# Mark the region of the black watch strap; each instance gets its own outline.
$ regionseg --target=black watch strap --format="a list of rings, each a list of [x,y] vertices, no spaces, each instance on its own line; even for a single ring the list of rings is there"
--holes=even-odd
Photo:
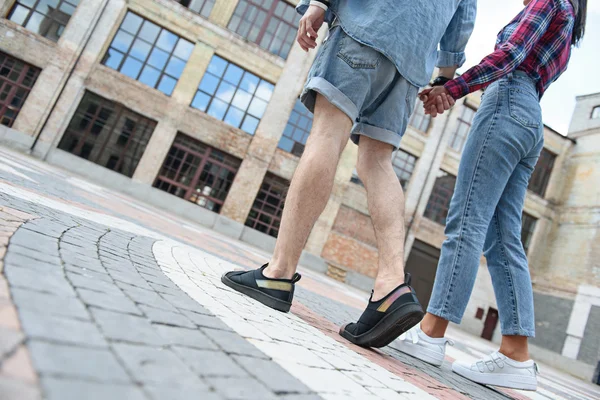
[[[442,86],[444,85],[451,80],[451,79],[442,76],[438,76],[434,81],[430,83],[430,86],[434,87],[437,86]]]

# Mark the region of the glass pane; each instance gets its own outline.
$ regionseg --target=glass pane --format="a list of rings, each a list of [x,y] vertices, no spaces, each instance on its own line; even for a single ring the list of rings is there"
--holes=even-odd
[[[34,7],[35,3],[36,0],[19,0],[18,3],[19,4],[27,7],[32,8]]]
[[[123,54],[113,49],[109,49],[106,56],[105,57],[104,65],[105,65],[113,69],[118,70],[118,69],[123,58]]]
[[[237,86],[244,72],[242,69],[232,64],[230,64],[227,69],[223,79]]]
[[[270,100],[274,87],[273,85],[267,82],[263,81],[261,81],[255,95],[267,101]]]
[[[240,88],[252,94],[254,94],[258,86],[260,79],[257,77],[247,72],[246,72],[244,76],[240,85]]]
[[[127,52],[133,40],[134,36],[131,35],[123,31],[119,31],[115,36],[111,45],[111,47],[112,47],[123,52]]]
[[[205,92],[210,94],[213,95],[218,85],[219,81],[219,79],[213,75],[208,73],[206,73],[201,82],[198,88]]]
[[[35,8],[38,12],[48,15],[52,10],[56,9],[58,4],[58,0],[40,0]]]
[[[186,63],[178,58],[172,57],[168,64],[166,70],[164,71],[170,75],[178,79],[181,75],[185,67]]]
[[[223,74],[227,66],[228,62],[217,56],[213,56],[209,65],[207,69],[208,71],[209,72],[219,77],[221,77]]]
[[[158,89],[167,95],[171,95],[174,89],[177,82],[176,80],[172,78],[165,75],[165,76],[162,77],[160,84],[159,83]]]
[[[170,53],[171,52],[173,51],[178,40],[178,37],[174,34],[166,30],[163,30],[160,35],[156,45],[162,49]]]
[[[143,21],[144,20],[140,17],[130,12],[128,12],[121,26],[121,29],[123,29],[133,34],[136,34],[140,27]]]
[[[222,120],[225,114],[225,112],[227,108],[227,103],[224,103],[224,102],[214,98],[209,109],[208,114],[220,120]]]
[[[120,71],[121,73],[134,79],[138,79],[137,78],[142,67],[142,63],[139,61],[131,57],[127,57]]]
[[[28,14],[28,9],[19,5],[17,5],[13,10],[9,18],[9,20],[10,20],[22,26]]]
[[[36,12],[33,12],[30,18],[25,27],[35,33],[43,35],[43,33],[41,29],[42,25],[43,22],[45,18],[43,15]]]
[[[178,57],[183,60],[187,61],[193,50],[194,46],[194,45],[186,40],[182,39],[179,39],[174,51],[174,55]]]
[[[157,83],[160,76],[160,71],[156,69],[149,66],[145,66],[142,72],[142,73],[139,78],[139,81],[151,87],[155,87],[156,83]]]
[[[149,21],[144,21],[144,23],[140,31],[139,36],[145,40],[150,43],[154,43],[161,29],[161,28],[154,24]]]
[[[230,107],[230,108],[224,120],[226,122],[235,127],[239,127],[241,123],[244,116],[244,112],[234,107]]]
[[[217,91],[216,96],[217,97],[222,100],[228,103],[230,103],[232,99],[236,89],[235,86],[234,86],[223,81],[222,81]]]
[[[233,105],[238,108],[244,110],[246,110],[252,99],[252,95],[242,90],[238,89],[233,99],[232,104]]]
[[[243,130],[248,133],[253,135],[254,134],[258,124],[259,120],[251,116],[247,115],[245,119],[241,128]]]
[[[161,70],[165,67],[167,61],[169,56],[168,53],[165,52],[157,48],[154,48],[147,62],[151,65]]]
[[[152,47],[146,42],[142,40],[138,39],[136,39],[130,51],[130,55],[134,57],[143,62],[145,61]]]
[[[66,15],[70,16],[74,13],[75,9],[76,8],[72,6],[67,3],[63,2],[60,7],[59,10],[66,14]]]
[[[291,140],[285,137],[281,137],[278,147],[290,153],[294,145],[294,141]]]
[[[198,109],[202,111],[206,111],[206,109],[210,100],[210,96],[207,95],[201,92],[197,92],[191,104],[191,106]]]
[[[248,110],[248,113],[258,118],[262,117],[266,108],[267,104],[266,102],[257,98],[254,98]]]

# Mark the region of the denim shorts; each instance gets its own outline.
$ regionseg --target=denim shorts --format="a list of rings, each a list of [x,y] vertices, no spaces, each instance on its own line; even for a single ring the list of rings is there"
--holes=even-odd
[[[347,115],[354,123],[351,138],[357,145],[361,134],[376,140],[390,144],[397,150],[415,104],[418,88],[407,81],[397,70],[394,64],[379,52],[353,39],[338,25],[331,28],[328,36],[324,41],[311,68],[301,99],[304,105],[313,113],[317,92]]]

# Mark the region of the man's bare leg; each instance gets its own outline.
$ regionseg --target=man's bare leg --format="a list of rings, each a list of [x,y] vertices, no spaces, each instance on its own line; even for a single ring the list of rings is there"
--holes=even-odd
[[[266,277],[291,279],[295,272],[302,251],[316,221],[324,209],[330,196],[338,163],[342,152],[348,141],[352,125],[350,118],[320,95],[317,95],[312,129],[299,164],[292,180],[285,203],[278,236],[273,256],[269,265],[263,272]]]
[[[359,145],[357,172],[367,191],[368,206],[375,232],[379,256],[378,271],[374,287],[373,302],[380,299],[404,282],[404,242],[405,238],[404,207],[404,194],[398,178],[392,166],[391,157],[393,149],[391,145],[362,136]]]

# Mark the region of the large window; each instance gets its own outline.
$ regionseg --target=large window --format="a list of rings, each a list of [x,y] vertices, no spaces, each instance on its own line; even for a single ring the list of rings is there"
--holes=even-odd
[[[296,37],[296,29],[299,23],[300,17],[292,5],[283,0],[240,0],[228,25],[228,29],[232,30],[250,41],[256,43],[273,54],[286,58],[287,57]]]
[[[392,164],[398,178],[404,190],[405,189],[411,177],[415,167],[417,160],[417,158],[406,152],[401,150],[398,150],[392,160]]]
[[[135,170],[157,123],[120,105],[87,91],[78,107],[58,147],[107,168],[131,177]]]
[[[458,119],[458,126],[456,130],[451,137],[449,146],[458,152],[462,152],[467,139],[468,134],[471,128],[472,124],[476,111],[476,110],[470,107],[463,103],[461,115]]]
[[[445,225],[450,203],[454,190],[456,182],[456,177],[440,170],[429,199],[424,214],[425,217],[442,225]]]
[[[215,4],[215,0],[176,0],[177,2],[195,12],[206,18],[208,18]]]
[[[217,56],[213,56],[205,74],[192,101],[191,106],[205,112],[210,115],[250,134],[254,134],[259,122],[265,111],[272,94],[274,88],[272,84],[241,68]]]
[[[8,16],[8,19],[42,36],[54,41],[58,41],[64,30],[64,29],[78,4],[80,0],[17,0]]]
[[[530,180],[528,188],[535,193],[543,197],[544,197],[546,190],[553,168],[556,157],[556,155],[543,148]]]
[[[280,140],[278,147],[295,155],[301,156],[303,152],[312,127],[313,115],[302,103],[298,98],[291,114],[286,127]]]
[[[524,213],[522,215],[522,221],[521,240],[526,253],[527,253],[536,225],[537,219],[528,214]]]
[[[4,53],[0,52],[0,124],[11,127],[36,80],[39,74],[40,70],[8,55]]]
[[[425,115],[423,107],[421,102],[417,102],[417,104],[410,119],[409,124],[416,129],[420,131],[425,133],[428,131],[431,121],[431,115]]]
[[[180,76],[194,47],[192,43],[131,12],[128,12],[112,42],[109,49],[104,58],[103,64],[147,85],[159,90],[167,95],[171,95]]]
[[[238,158],[206,145],[186,135],[180,133],[176,137],[156,180],[154,186],[160,189],[199,205],[205,208],[218,213],[222,206],[241,162]]]
[[[592,111],[591,119],[600,119],[600,106],[595,106]]]
[[[264,179],[260,190],[256,198],[246,221],[245,225],[274,237],[277,237],[284,205],[285,197],[289,186],[289,182],[272,174],[267,173]]]

